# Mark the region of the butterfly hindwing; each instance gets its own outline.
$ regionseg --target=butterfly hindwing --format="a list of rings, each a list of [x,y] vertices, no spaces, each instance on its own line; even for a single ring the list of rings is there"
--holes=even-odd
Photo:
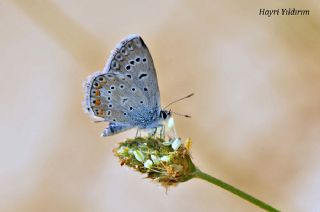
[[[105,68],[102,72],[97,72],[89,78],[86,87],[86,108],[93,116],[114,123],[118,123],[126,128],[134,127],[143,122],[148,125],[160,111],[160,97],[155,69],[150,53],[140,36],[135,35],[131,35],[119,43],[110,57]]]

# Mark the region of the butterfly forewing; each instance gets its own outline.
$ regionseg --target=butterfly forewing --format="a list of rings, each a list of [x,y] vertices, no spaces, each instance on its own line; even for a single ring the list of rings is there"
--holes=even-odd
[[[152,58],[146,46],[140,36],[132,35],[120,42],[110,57],[105,68],[102,72],[98,72],[89,78],[87,85],[87,90],[86,107],[88,111],[96,117],[100,117],[107,121],[112,122],[125,123],[131,125],[137,125],[136,121],[143,121],[149,119],[160,112],[160,96],[157,82],[157,78]]]

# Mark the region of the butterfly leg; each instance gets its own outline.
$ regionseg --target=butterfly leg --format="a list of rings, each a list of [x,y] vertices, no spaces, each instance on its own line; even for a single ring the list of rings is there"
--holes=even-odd
[[[153,127],[151,134],[150,132],[150,137],[154,137],[155,139],[157,131],[157,127],[155,127],[154,129]]]
[[[142,136],[141,132],[142,130],[138,128],[137,129],[136,133],[135,138],[140,137]]]
[[[165,126],[163,125],[159,126],[161,127],[160,134],[160,138],[165,139]]]

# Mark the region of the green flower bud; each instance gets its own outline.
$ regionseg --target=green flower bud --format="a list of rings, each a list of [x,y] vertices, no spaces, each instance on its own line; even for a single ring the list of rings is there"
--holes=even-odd
[[[153,166],[153,162],[149,159],[144,162],[144,167],[149,169]]]
[[[173,140],[167,140],[169,141],[165,141],[161,144],[165,146],[170,146],[172,144]]]
[[[134,151],[133,152],[133,153],[135,157],[138,161],[143,162],[144,160],[144,155],[140,152],[142,151],[136,150]]]

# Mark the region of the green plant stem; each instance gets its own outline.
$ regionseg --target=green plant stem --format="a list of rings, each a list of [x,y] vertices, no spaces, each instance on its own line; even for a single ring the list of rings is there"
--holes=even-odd
[[[218,179],[207,174],[196,168],[194,172],[193,171],[194,177],[199,178],[222,188],[246,200],[259,207],[268,211],[277,212],[281,211],[277,209],[276,209],[260,200],[236,188],[231,185],[224,182]]]

